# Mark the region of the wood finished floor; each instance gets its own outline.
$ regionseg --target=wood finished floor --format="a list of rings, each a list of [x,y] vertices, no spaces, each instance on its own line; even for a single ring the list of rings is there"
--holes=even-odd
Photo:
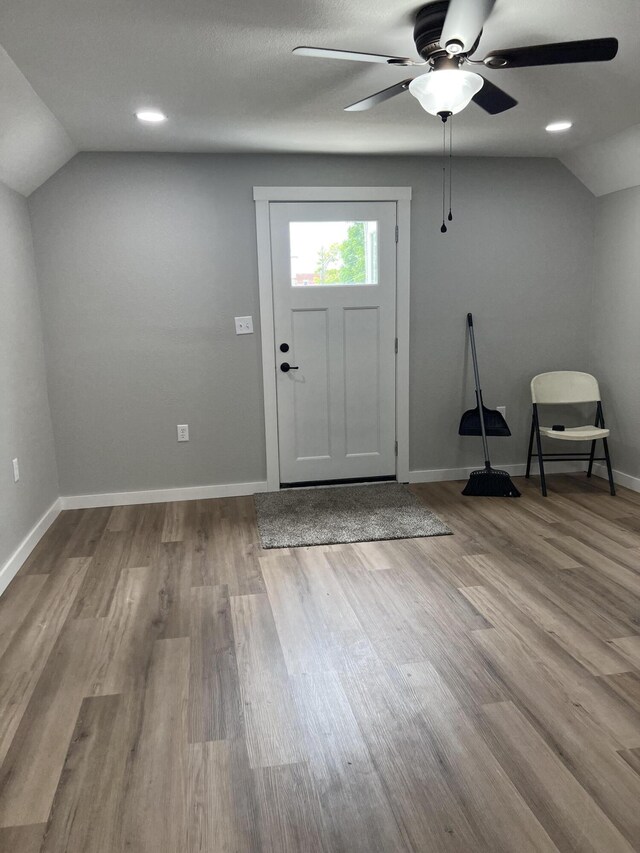
[[[4,853],[177,853],[249,851],[328,853],[594,851],[640,851],[640,495],[622,489],[611,499],[603,482],[576,476],[553,477],[548,499],[523,479],[521,500],[462,498],[458,482],[414,487],[455,532],[449,537],[271,551],[260,550],[251,497],[63,512],[0,600],[0,850]]]

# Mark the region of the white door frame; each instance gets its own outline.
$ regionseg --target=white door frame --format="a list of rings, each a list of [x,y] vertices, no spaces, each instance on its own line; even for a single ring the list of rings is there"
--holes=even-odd
[[[253,187],[253,195],[256,207],[256,218],[263,376],[267,473],[267,489],[274,492],[280,489],[277,410],[275,334],[274,327],[272,265],[269,202],[299,202],[388,201],[397,202],[396,279],[396,336],[398,340],[398,351],[396,359],[396,438],[398,445],[396,464],[396,477],[399,482],[409,482],[409,339],[410,317],[410,215],[411,187]]]

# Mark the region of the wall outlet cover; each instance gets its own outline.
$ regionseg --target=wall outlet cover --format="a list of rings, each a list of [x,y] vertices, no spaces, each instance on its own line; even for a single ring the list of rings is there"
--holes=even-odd
[[[252,334],[254,330],[252,316],[246,316],[242,317],[235,317],[235,327],[237,335],[248,334]]]
[[[189,442],[189,424],[178,424],[177,427],[177,436],[178,442]]]

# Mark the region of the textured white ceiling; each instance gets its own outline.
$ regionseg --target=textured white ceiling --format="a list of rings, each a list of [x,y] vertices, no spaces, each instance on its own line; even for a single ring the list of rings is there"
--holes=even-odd
[[[71,157],[76,150],[215,151],[266,151],[344,153],[438,153],[441,143],[441,125],[407,93],[368,112],[345,113],[342,107],[411,75],[411,69],[294,57],[291,48],[304,44],[413,56],[412,25],[417,6],[379,0],[184,0],[28,0],[4,0],[0,10],[0,32],[6,52],[0,49],[0,180],[27,195]],[[615,35],[621,43],[618,55],[612,63],[482,72],[520,101],[518,108],[492,118],[473,105],[455,119],[455,141],[458,154],[558,156],[596,195],[639,183],[640,69],[640,0],[498,0],[480,41],[479,57],[498,47]],[[141,125],[132,117],[136,108],[157,105],[169,114],[169,122],[155,127]],[[543,130],[546,122],[569,117],[575,126],[569,134],[549,135]]]
[[[384,0],[101,0],[4,0],[0,8],[0,34],[5,48],[81,150],[354,152],[381,153],[435,153],[440,146],[441,122],[425,113],[408,93],[367,112],[344,113],[342,107],[408,76],[409,69],[293,57],[291,48],[304,44],[413,55],[412,24],[417,5]],[[520,101],[519,107],[501,116],[490,117],[473,104],[456,119],[456,149],[462,154],[559,156],[578,146],[597,141],[640,121],[640,4],[637,0],[498,0],[479,47],[481,56],[491,48],[612,35],[620,40],[619,56],[611,63],[484,72]],[[166,110],[170,121],[155,127],[142,126],[132,118],[135,109],[149,104]],[[572,118],[575,127],[569,134],[552,136],[543,131],[547,121]]]
[[[23,75],[0,46],[0,181],[21,193],[27,195],[54,173],[76,153],[76,149],[62,126],[33,90]]]

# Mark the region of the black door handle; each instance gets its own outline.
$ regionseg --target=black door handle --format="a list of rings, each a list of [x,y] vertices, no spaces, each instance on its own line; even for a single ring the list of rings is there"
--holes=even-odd
[[[292,366],[288,364],[290,363],[284,362],[280,365],[280,370],[285,373],[290,371],[291,370],[295,370],[299,369],[298,366]]]

